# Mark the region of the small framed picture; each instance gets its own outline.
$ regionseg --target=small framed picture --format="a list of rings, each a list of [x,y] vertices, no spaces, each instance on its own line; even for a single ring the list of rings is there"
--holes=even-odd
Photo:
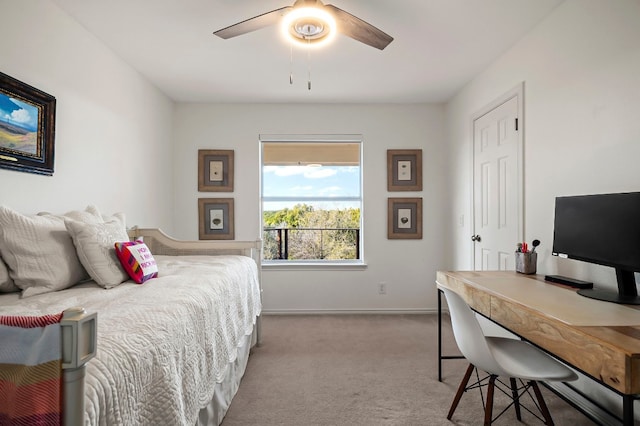
[[[198,191],[203,192],[233,192],[234,160],[234,150],[198,150]]]
[[[234,199],[230,198],[198,198],[199,224],[199,240],[214,240],[218,239],[225,240],[231,240],[235,238],[234,233]]]
[[[0,72],[0,168],[51,176],[54,171],[54,151],[56,98],[27,84]]]
[[[422,239],[422,198],[388,198],[388,239]]]
[[[388,191],[422,191],[422,149],[414,150],[387,150],[387,181]]]

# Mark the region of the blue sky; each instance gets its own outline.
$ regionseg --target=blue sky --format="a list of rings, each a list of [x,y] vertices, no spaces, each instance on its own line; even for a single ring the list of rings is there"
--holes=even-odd
[[[359,167],[347,166],[322,166],[318,167],[308,166],[263,166],[263,197],[314,197],[318,198],[353,197],[360,197],[360,172]],[[344,202],[332,203],[322,202],[322,208],[342,208],[354,206],[353,202]],[[277,209],[296,204],[279,202],[265,205],[265,210]]]
[[[14,98],[12,98],[0,93],[0,120],[23,128],[29,131],[33,132],[37,130],[38,112],[37,108],[31,105]]]

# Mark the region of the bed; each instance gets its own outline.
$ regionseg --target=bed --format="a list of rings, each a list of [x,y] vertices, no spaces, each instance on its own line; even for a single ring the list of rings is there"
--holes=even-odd
[[[23,297],[23,292],[0,293],[0,316],[36,316],[65,312],[61,324],[64,384],[62,416],[66,425],[155,425],[219,425],[239,385],[252,347],[260,341],[261,288],[260,283],[260,241],[179,241],[168,237],[159,229],[133,229],[126,231],[130,240],[144,241],[157,263],[158,276],[141,284],[128,280],[107,290],[92,280],[84,281],[67,288]],[[6,249],[0,247],[0,252],[11,269]]]

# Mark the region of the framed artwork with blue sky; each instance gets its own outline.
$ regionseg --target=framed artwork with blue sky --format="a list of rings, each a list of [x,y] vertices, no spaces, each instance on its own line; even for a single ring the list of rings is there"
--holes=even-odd
[[[52,176],[54,170],[54,151],[56,98],[14,78],[0,72],[0,168]]]

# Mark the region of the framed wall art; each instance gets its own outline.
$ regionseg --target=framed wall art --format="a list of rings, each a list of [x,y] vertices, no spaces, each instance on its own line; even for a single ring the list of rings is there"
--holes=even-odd
[[[234,178],[234,150],[198,150],[198,190],[202,192],[233,192]]]
[[[31,173],[53,176],[54,166],[54,149],[56,100],[53,96],[0,72],[0,168],[9,169]]]
[[[388,239],[422,239],[422,198],[388,198]]]
[[[199,224],[199,240],[232,240],[235,238],[234,233],[234,199],[230,198],[198,198]]]
[[[422,149],[416,149],[414,150],[387,150],[387,181],[388,191],[422,191]]]

